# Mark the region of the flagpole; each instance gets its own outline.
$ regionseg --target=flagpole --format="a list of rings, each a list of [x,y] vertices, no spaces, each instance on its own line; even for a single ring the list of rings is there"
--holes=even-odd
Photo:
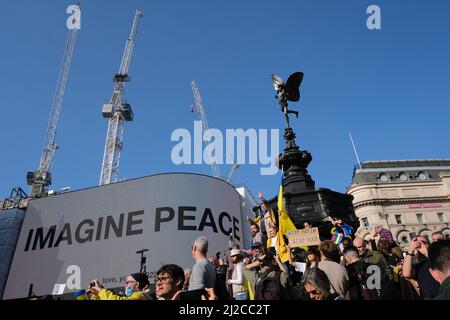
[[[354,152],[358,162],[360,170],[362,168],[361,164],[356,148],[352,137],[351,132],[349,132],[349,136],[353,147]]]

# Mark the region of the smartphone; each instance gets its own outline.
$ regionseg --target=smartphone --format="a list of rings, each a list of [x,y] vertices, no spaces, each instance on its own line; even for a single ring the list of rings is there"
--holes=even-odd
[[[409,235],[411,240],[415,239],[417,236],[416,232],[410,232]]]
[[[180,300],[189,301],[202,300],[201,296],[203,295],[207,298],[207,294],[205,289],[200,289],[198,290],[194,290],[182,292],[180,296]]]

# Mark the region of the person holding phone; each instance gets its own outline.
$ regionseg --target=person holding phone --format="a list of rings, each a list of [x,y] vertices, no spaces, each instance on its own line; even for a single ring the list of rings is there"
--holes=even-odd
[[[92,300],[151,300],[150,296],[147,295],[146,290],[148,288],[149,284],[148,276],[143,273],[135,273],[127,276],[124,286],[125,292],[125,296],[117,295],[110,290],[104,288],[97,279],[92,280],[89,285],[89,291],[92,295]]]
[[[430,268],[430,263],[428,258],[429,254],[428,252],[429,244],[428,240],[422,236],[417,236],[409,244],[407,251],[407,254],[404,259],[403,268],[403,277],[417,280],[420,290],[420,298],[426,300],[432,299],[438,295],[439,289],[439,284],[432,276],[429,270]],[[413,258],[418,256],[418,261],[414,264]]]

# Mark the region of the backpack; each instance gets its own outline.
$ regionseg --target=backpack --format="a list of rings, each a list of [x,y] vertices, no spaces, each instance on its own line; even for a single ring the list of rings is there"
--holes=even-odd
[[[282,272],[278,270],[277,271],[269,270],[265,272],[258,274],[258,277],[256,281],[255,287],[255,291],[254,300],[280,300],[287,299],[285,291],[281,284],[280,277]],[[272,272],[275,272],[275,275],[272,277],[267,276]]]

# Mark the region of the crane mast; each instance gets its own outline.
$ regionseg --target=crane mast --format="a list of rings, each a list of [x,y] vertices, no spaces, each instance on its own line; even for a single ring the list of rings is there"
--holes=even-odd
[[[136,11],[130,35],[126,43],[125,49],[123,54],[119,71],[113,78],[115,85],[112,97],[109,102],[103,106],[102,113],[103,117],[109,119],[103,159],[99,185],[105,185],[117,181],[120,159],[123,143],[123,132],[124,122],[129,121],[133,121],[134,115],[130,104],[123,102],[124,84],[131,80],[128,74],[131,59],[140,20],[143,15],[140,9]]]
[[[220,172],[215,157],[211,151],[211,140],[209,134],[209,129],[202,101],[199,90],[194,81],[192,80],[191,85],[197,109],[199,113],[206,142],[206,149],[207,159],[211,166],[212,170],[213,176],[220,179]]]
[[[59,146],[56,143],[56,137],[57,127],[62,105],[66,85],[68,78],[72,57],[76,41],[77,29],[75,26],[79,24],[80,14],[74,16],[70,23],[71,23],[68,34],[62,64],[60,70],[56,89],[46,135],[38,169],[36,171],[27,173],[27,182],[31,187],[31,196],[36,197],[43,196],[46,192],[48,187],[51,183],[51,172],[54,155]],[[79,5],[74,5],[77,9],[81,14],[81,9]]]

